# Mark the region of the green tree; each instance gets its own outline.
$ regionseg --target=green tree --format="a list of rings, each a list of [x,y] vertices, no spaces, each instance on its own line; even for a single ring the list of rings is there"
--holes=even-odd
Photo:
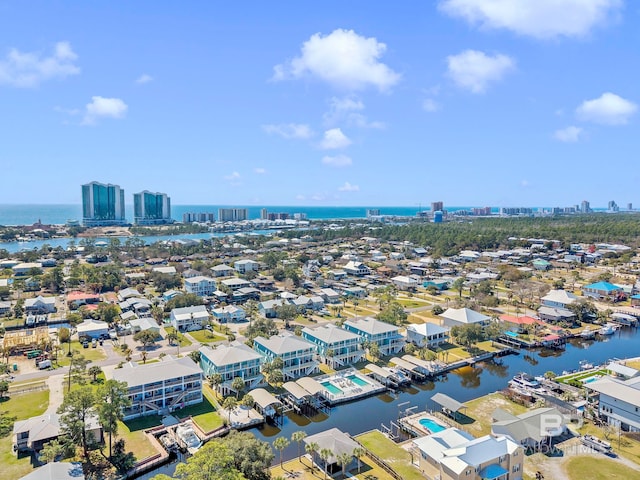
[[[297,309],[295,305],[285,304],[275,308],[277,318],[282,319],[285,323],[285,327],[288,328],[291,320],[295,319],[297,315]]]
[[[65,397],[57,412],[60,416],[60,423],[63,433],[69,436],[75,444],[81,446],[83,450],[84,458],[88,458],[88,448],[90,440],[86,430],[87,423],[89,419],[94,413],[94,406],[96,403],[96,397],[94,390],[91,386],[82,386],[74,390],[69,391]]]
[[[249,394],[245,394],[242,399],[241,403],[243,406],[247,408],[247,417],[251,416],[250,415],[250,411],[253,407],[255,403],[254,398]]]
[[[458,344],[468,348],[477,343],[484,340],[484,333],[481,326],[477,322],[460,326],[454,326],[451,330],[451,334]]]
[[[342,473],[342,477],[345,478],[346,476],[346,468],[351,462],[353,458],[352,454],[351,454],[347,452],[344,452],[336,456],[338,465],[341,467]]]
[[[358,474],[360,474],[361,464],[361,457],[365,455],[366,451],[363,447],[355,447],[352,453],[353,456],[357,459],[358,467]]]
[[[452,285],[452,289],[458,291],[460,299],[462,296],[462,292],[464,288],[464,282],[465,284],[464,278],[460,277],[455,280]]]
[[[333,453],[330,448],[322,448],[319,453],[320,456],[323,461],[324,472],[324,476],[325,480],[326,480],[328,469],[328,459],[332,457]]]
[[[88,370],[88,374],[92,376],[92,383],[96,383],[97,381],[97,377],[102,371],[100,367],[95,365],[91,366]]]
[[[371,342],[368,347],[368,352],[372,362],[375,363],[380,359],[380,355],[381,353],[380,348],[378,344],[374,342]]]
[[[280,466],[282,469],[283,459],[283,452],[286,447],[290,444],[289,440],[285,437],[279,437],[274,441],[273,445],[275,449],[279,451],[280,457]]]
[[[292,442],[296,442],[298,447],[298,460],[300,460],[301,456],[301,445],[303,441],[306,436],[306,432],[302,431],[297,431],[292,434],[291,439]]]
[[[166,337],[169,343],[169,345],[173,345],[177,340],[178,342],[178,333],[174,330],[170,330],[169,332],[168,330]]]
[[[47,463],[55,461],[56,458],[61,457],[65,453],[66,449],[65,445],[58,439],[53,439],[45,444],[39,454],[39,458],[41,462]]]
[[[186,463],[180,463],[176,469],[175,478],[182,480],[243,480],[247,478],[234,466],[234,454],[236,453],[224,444],[217,441],[211,441],[206,444],[194,455],[187,459]]]
[[[156,343],[158,337],[157,333],[149,329],[150,330],[143,330],[136,333],[133,337],[135,341],[140,342],[145,350],[150,346]]]
[[[271,446],[266,442],[259,440],[250,432],[242,432],[232,431],[225,437],[218,440],[230,449],[234,454],[234,462],[235,468],[241,472],[247,479],[254,480],[269,480],[270,477],[269,468],[273,462],[274,456]]]
[[[407,319],[408,315],[400,304],[396,302],[391,302],[385,306],[383,310],[376,316],[377,319],[384,322],[399,326],[403,324]]]
[[[443,307],[437,304],[433,306],[432,311],[434,315],[439,315],[443,313],[444,313],[444,311]]]
[[[240,377],[236,377],[232,380],[231,387],[236,393],[236,399],[240,398],[239,397],[239,394],[244,390],[246,386],[244,380]]]
[[[305,452],[311,455],[312,465],[315,460],[315,456],[319,449],[319,445],[315,442],[310,442],[305,445]]]
[[[97,310],[99,316],[101,320],[111,325],[116,319],[120,313],[120,310],[118,306],[113,304],[107,303],[100,303]]]
[[[128,395],[128,387],[126,383],[110,379],[98,388],[97,393],[98,402],[97,403],[97,413],[104,431],[109,434],[109,458],[112,458],[112,437],[117,436],[118,430],[118,422],[123,420],[124,416],[124,410],[131,406],[131,400]]]
[[[231,424],[231,415],[233,411],[237,406],[238,402],[236,398],[232,396],[227,396],[229,397],[226,397],[223,403],[223,407],[228,413],[228,421],[229,427]]]
[[[9,382],[5,380],[1,381],[0,382],[0,398],[4,398],[6,397],[9,390]]]
[[[69,365],[68,386],[68,390],[71,390],[71,386],[72,382],[82,385],[85,381],[84,376],[86,372],[87,366],[89,362],[84,356],[76,351],[73,351],[70,361]]]

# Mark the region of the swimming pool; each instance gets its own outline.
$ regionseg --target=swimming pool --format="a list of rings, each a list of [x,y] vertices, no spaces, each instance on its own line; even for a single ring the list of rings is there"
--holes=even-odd
[[[601,378],[599,375],[595,375],[582,380],[583,383],[591,383],[596,381],[600,379]]]
[[[339,388],[335,386],[335,385],[328,381],[324,382],[320,384],[328,391],[333,394],[341,394],[344,392]]]
[[[347,378],[353,382],[355,384],[359,386],[368,386],[371,384],[358,376],[356,375],[351,375],[347,377]]]
[[[436,433],[444,430],[448,427],[446,427],[428,418],[423,418],[419,420],[419,424],[427,429],[432,433]]]
[[[505,335],[512,337],[518,337],[518,333],[511,331],[504,331]]]

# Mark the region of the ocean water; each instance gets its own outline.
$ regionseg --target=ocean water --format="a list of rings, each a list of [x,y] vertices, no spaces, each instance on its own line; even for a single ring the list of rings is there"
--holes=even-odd
[[[416,206],[410,207],[397,206],[393,207],[342,207],[320,206],[235,206],[235,208],[248,208],[248,219],[260,219],[261,208],[266,208],[270,212],[278,213],[283,212],[288,213],[292,216],[296,213],[305,213],[309,219],[352,219],[365,218],[367,209],[379,209],[381,215],[409,216],[415,216],[420,209]],[[39,221],[44,224],[63,224],[70,220],[81,220],[82,214],[82,208],[80,204],[74,205],[69,204],[55,205],[19,205],[0,205],[0,225],[30,225]],[[183,213],[214,213],[217,219],[219,208],[226,208],[230,206],[218,205],[172,205],[172,217],[177,221],[182,221]],[[133,205],[126,205],[126,212],[127,220],[133,223]],[[448,211],[469,209],[472,207],[447,207]],[[492,208],[493,213],[498,213],[498,208]]]

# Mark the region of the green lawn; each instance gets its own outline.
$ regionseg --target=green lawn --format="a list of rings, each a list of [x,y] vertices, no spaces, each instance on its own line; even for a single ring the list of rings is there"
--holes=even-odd
[[[616,461],[600,456],[596,457],[586,456],[578,456],[569,459],[564,466],[569,480],[581,480],[585,479],[594,480],[606,480],[613,479],[626,480],[636,478],[640,478],[640,471],[634,470]]]
[[[133,452],[138,461],[158,453],[154,447],[149,441],[144,433],[144,430],[161,424],[161,417],[156,415],[152,415],[125,422],[118,422],[118,438],[124,438],[127,450]]]
[[[203,329],[204,330],[192,331],[188,333],[197,341],[201,343],[210,343],[219,341],[226,340],[226,337],[219,335],[217,335],[209,330]]]
[[[174,411],[173,415],[179,418],[184,418],[188,416],[192,417],[194,421],[198,424],[203,431],[208,432],[213,430],[223,425],[223,419],[219,416],[213,403],[207,395],[205,395],[202,403],[190,406]]]
[[[466,409],[462,411],[467,417],[461,420],[463,428],[476,437],[491,434],[492,414],[498,407],[515,415],[518,415],[527,411],[526,407],[515,403],[509,400],[499,393],[492,393],[472,400],[465,403]]]
[[[14,396],[0,403],[0,410],[6,412],[20,420],[43,414],[48,406],[49,396],[49,390],[34,392]],[[22,456],[18,458],[12,451],[12,434],[0,439],[0,464],[2,467],[2,478],[8,480],[14,480],[18,479],[32,471],[30,460],[30,456]]]
[[[411,464],[411,456],[409,452],[400,447],[380,432],[376,430],[357,436],[356,439],[370,451],[377,456],[382,459],[399,475],[405,480],[425,480],[419,470]]]
[[[182,334],[178,332],[178,342],[181,347],[187,346],[192,344],[193,343]],[[165,330],[167,334],[176,330],[172,327],[166,325]]]
[[[79,353],[84,356],[84,358],[90,361],[98,361],[106,359],[106,355],[103,349],[99,345],[95,348],[92,348],[90,344],[88,348],[83,348],[82,344],[78,341],[71,341],[71,350]],[[67,356],[68,348],[68,344],[63,344],[63,350],[59,353],[57,361],[53,364],[63,367],[68,367],[70,362],[70,357]]]

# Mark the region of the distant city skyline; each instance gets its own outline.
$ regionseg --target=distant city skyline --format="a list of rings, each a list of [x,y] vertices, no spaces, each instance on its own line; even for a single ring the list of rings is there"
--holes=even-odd
[[[287,206],[427,206],[440,200],[446,205],[525,207],[574,207],[587,198],[593,208],[606,208],[611,200],[622,212],[635,198],[640,177],[636,164],[640,68],[636,52],[640,39],[640,10],[630,0],[601,0],[597,2],[502,0],[447,0],[403,4],[357,0],[349,2],[276,3],[250,2],[182,4],[149,2],[93,4],[39,1],[3,3],[0,19],[0,126],[5,141],[0,142],[0,168],[3,174],[0,204],[78,204],[78,186],[98,178],[133,193],[149,188],[170,195],[172,205]]]

